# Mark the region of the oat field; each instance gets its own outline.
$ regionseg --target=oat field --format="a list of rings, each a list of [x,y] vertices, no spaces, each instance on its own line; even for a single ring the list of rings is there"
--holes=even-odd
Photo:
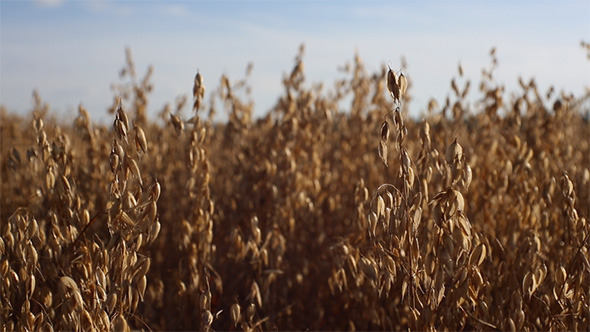
[[[493,75],[498,61],[493,50],[478,83],[467,80],[460,65],[450,82],[447,101],[430,100],[420,117],[412,117],[407,103],[412,99],[412,75],[403,62],[370,74],[357,55],[342,70],[346,77],[335,82],[333,88],[305,81],[303,47],[283,80],[284,89],[270,113],[255,119],[248,80],[195,76],[192,99],[177,99],[155,117],[147,116],[147,105],[152,88],[151,69],[139,77],[129,52],[121,75],[127,83],[115,88],[110,126],[98,125],[81,105],[76,119],[55,119],[42,97],[35,92],[32,111],[23,116],[1,111],[0,300],[0,329],[4,331],[267,330],[590,330],[590,90],[580,97],[554,89],[540,91],[534,79],[520,79],[517,91],[506,91]],[[227,114],[227,122],[213,122],[215,114]]]

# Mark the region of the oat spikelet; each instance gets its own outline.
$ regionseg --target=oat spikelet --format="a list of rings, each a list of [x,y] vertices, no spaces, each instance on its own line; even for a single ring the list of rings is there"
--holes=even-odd
[[[402,71],[398,79],[399,83],[398,86],[399,84],[400,97],[401,97],[406,94],[408,84],[407,80],[405,76]]]
[[[396,74],[394,70],[390,67],[389,68],[387,75],[387,87],[392,97],[395,101],[399,102],[400,96],[400,88],[398,84],[398,79]]]
[[[197,71],[197,73],[194,80],[193,93],[194,102],[193,106],[193,110],[196,112],[200,109],[202,101],[204,97],[205,91],[205,87],[203,83],[203,79],[201,74]]]
[[[382,140],[381,139],[379,146],[379,150],[378,148],[379,155],[382,161],[385,165],[386,166],[388,166],[388,160],[387,162],[388,152],[387,142]]]

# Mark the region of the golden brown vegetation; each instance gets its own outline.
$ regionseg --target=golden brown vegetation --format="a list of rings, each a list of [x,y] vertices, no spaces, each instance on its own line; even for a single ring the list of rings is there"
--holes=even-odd
[[[48,107],[37,94],[30,120],[2,112],[1,147],[0,325],[5,330],[270,330],[276,329],[349,330],[588,330],[590,326],[589,200],[590,196],[588,96],[576,97],[551,90],[543,95],[532,80],[508,96],[494,79],[495,55],[479,86],[483,96],[474,106],[466,100],[470,84],[460,69],[451,84],[452,94],[441,108],[433,99],[422,121],[413,120],[406,114],[412,84],[390,69],[369,75],[358,57],[344,69],[351,77],[337,81],[333,92],[325,92],[319,84],[306,88],[301,50],[293,71],[284,77],[284,92],[271,112],[259,120],[252,119],[253,105],[242,97],[249,88],[245,80],[234,83],[222,76],[220,87],[212,92],[205,89],[206,78],[195,76],[192,117],[184,116],[182,99],[162,112],[165,125],[149,119],[145,112],[151,86],[149,73],[138,81],[129,53],[123,74],[131,77],[130,83],[117,88],[112,127],[94,125],[83,106],[73,124],[48,121]],[[204,105],[207,92],[229,115],[227,123],[211,123],[216,104]],[[353,96],[348,112],[338,109],[346,97]]]

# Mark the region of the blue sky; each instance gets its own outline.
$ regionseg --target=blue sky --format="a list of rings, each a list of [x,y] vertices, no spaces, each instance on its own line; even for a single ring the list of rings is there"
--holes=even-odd
[[[168,102],[173,103],[179,95],[191,96],[193,79],[197,69],[202,73],[209,92],[217,86],[221,75],[225,74],[235,81],[243,76],[248,63],[253,61],[254,67],[250,81],[257,116],[270,108],[282,92],[281,81],[283,73],[290,71],[300,43],[307,45],[304,60],[308,83],[321,81],[330,88],[334,79],[342,76],[337,70],[358,52],[369,72],[377,71],[384,62],[391,61],[394,68],[399,69],[401,55],[405,56],[409,65],[404,71],[413,81],[414,102],[409,107],[417,115],[425,109],[429,99],[435,97],[441,104],[449,91],[449,81],[457,72],[457,64],[461,61],[467,77],[479,83],[482,68],[489,64],[488,50],[495,45],[499,61],[496,77],[509,91],[516,89],[519,75],[527,80],[534,76],[543,92],[551,85],[580,96],[590,84],[590,63],[580,45],[581,40],[590,41],[590,1],[266,1],[51,1],[0,1],[0,102],[10,111],[27,113],[31,108],[34,88],[59,116],[75,115],[78,104],[82,103],[98,121],[109,120],[106,109],[112,102],[111,84],[120,82],[117,72],[123,67],[125,46],[131,47],[139,76],[150,65],[154,65],[153,90],[148,107],[152,117]]]

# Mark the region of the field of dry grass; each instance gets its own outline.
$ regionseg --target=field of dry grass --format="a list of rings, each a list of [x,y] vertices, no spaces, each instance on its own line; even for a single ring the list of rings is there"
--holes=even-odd
[[[357,56],[343,69],[348,77],[336,82],[333,90],[306,84],[301,50],[292,71],[284,75],[284,91],[271,112],[259,119],[253,118],[253,106],[247,99],[248,81],[222,77],[217,89],[213,78],[196,76],[191,113],[182,98],[161,112],[159,120],[146,116],[151,70],[138,79],[129,53],[123,73],[129,84],[118,87],[112,109],[113,126],[96,125],[82,106],[74,122],[52,120],[48,105],[35,93],[34,109],[27,118],[1,111],[0,297],[0,327],[4,330],[245,330],[590,330],[590,127],[588,118],[590,95],[576,96],[552,90],[540,92],[534,81],[521,81],[519,91],[505,91],[494,78],[495,54],[478,84],[467,81],[459,67],[446,102],[431,101],[421,120],[411,118],[406,105],[411,98],[411,73],[384,69],[369,74]],[[215,111],[229,114],[226,123],[212,123]],[[480,92],[476,103],[468,102],[469,87]],[[344,99],[352,101],[344,111],[340,108]]]

